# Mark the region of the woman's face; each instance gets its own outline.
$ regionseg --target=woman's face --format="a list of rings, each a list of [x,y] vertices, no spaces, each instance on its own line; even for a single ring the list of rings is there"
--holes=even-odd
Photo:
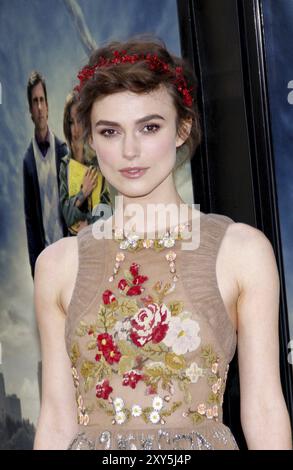
[[[91,115],[91,126],[92,134],[90,143],[97,155],[101,171],[110,184],[122,195],[130,197],[144,196],[150,193],[162,183],[170,174],[175,164],[176,156],[176,147],[181,145],[184,141],[177,135],[176,126],[176,110],[171,97],[164,86],[151,92],[140,94],[124,91],[107,96],[96,101],[93,105]],[[135,170],[126,171],[131,168]]]
[[[82,127],[80,123],[77,118],[77,104],[73,104],[71,107],[70,112],[70,127],[71,133],[72,143],[75,144],[79,142],[82,136]]]

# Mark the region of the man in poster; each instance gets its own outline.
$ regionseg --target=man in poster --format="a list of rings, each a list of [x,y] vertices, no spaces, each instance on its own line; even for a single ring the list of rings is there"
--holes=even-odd
[[[36,259],[42,250],[50,244],[67,235],[67,230],[61,213],[59,199],[59,171],[61,158],[67,154],[67,146],[56,137],[48,127],[48,106],[46,84],[44,79],[39,73],[34,71],[30,75],[27,86],[27,95],[31,117],[35,127],[34,135],[24,157],[23,164],[24,198],[24,206],[28,248],[32,275],[33,279]]]

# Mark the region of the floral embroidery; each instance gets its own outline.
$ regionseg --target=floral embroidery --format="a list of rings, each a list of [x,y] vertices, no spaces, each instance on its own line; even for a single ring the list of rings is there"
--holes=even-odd
[[[165,424],[165,417],[170,415],[175,412],[177,408],[181,406],[182,402],[177,402],[173,403],[171,407],[167,409],[164,405],[164,402],[166,399],[163,401],[161,397],[158,396],[154,397],[151,406],[143,408],[139,405],[132,405],[131,409],[127,408],[122,398],[118,397],[113,400],[106,402],[102,400],[98,400],[98,404],[101,408],[105,410],[108,415],[113,416],[113,420],[112,424],[122,424],[129,420],[131,416],[135,418],[138,417],[142,417],[146,423],[159,424]]]
[[[132,329],[130,334],[130,338],[136,346],[141,347],[149,342],[156,343],[160,343],[165,337],[169,327],[168,324],[171,318],[171,314],[168,308],[163,303],[161,306],[155,303],[152,303],[138,311],[131,322]]]
[[[200,337],[198,335],[200,329],[197,321],[187,318],[181,318],[177,316],[171,319],[169,325],[169,330],[164,341],[167,346],[172,347],[173,352],[178,355],[181,355],[193,351],[197,349],[201,341]]]
[[[73,343],[71,350],[70,356],[72,364],[71,370],[73,378],[73,382],[76,389],[76,393],[75,395],[77,406],[77,423],[86,426],[89,422],[89,417],[88,413],[89,411],[84,405],[83,399],[80,390],[80,379],[77,371],[76,366],[77,361],[80,356],[80,352],[77,343]]]
[[[202,369],[195,363],[191,364],[190,368],[186,370],[186,374],[190,377],[193,384],[192,378],[197,381],[199,376],[207,375],[208,381],[211,388],[211,392],[206,403],[202,403],[198,405],[196,410],[189,409],[185,416],[190,416],[195,424],[202,421],[205,416],[208,419],[213,419],[218,420],[218,405],[222,405],[228,366],[227,367],[224,381],[219,374],[219,359],[210,345],[201,349],[201,358],[206,369]]]
[[[166,303],[165,297],[174,290],[174,284],[157,281],[152,287],[152,291],[141,297],[144,290],[143,284],[149,279],[138,271],[140,267],[137,263],[132,263],[128,270],[124,270],[124,277],[117,282],[120,296],[107,289],[103,293],[95,321],[91,324],[81,321],[76,331],[77,336],[90,339],[86,344],[88,351],[93,352],[93,360],[82,359],[80,369],[85,394],[95,386],[97,405],[113,418],[112,424],[122,424],[131,418],[142,418],[146,423],[165,424],[165,418],[173,413],[182,405],[182,401],[176,401],[167,406],[175,392],[175,384],[183,393],[184,400],[189,406],[192,401],[190,386],[205,377],[210,387],[210,394],[205,403],[200,403],[193,411],[190,407],[184,415],[190,417],[195,424],[204,419],[218,419],[218,406],[221,402],[224,383],[219,374],[219,359],[210,346],[202,346],[201,351],[201,363],[188,362],[184,355],[197,350],[201,344],[200,327],[197,321],[192,318],[192,314],[184,309],[183,302],[175,300]],[[146,395],[153,397],[151,406],[142,407],[138,404],[127,406],[121,397],[115,397],[115,388],[111,380],[113,375],[120,377],[122,386],[134,389],[144,383]],[[85,408],[80,393],[80,382],[76,366],[81,357],[77,343],[73,343],[71,353],[72,371],[77,393],[79,422],[86,425],[89,421],[88,414],[92,407]],[[160,387],[166,393],[163,398],[158,395]],[[172,255],[169,261],[172,263]]]

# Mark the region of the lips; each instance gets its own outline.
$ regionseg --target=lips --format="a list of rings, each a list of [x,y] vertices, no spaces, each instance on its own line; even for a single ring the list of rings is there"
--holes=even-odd
[[[129,178],[138,178],[144,175],[148,168],[146,167],[128,167],[120,170],[121,174],[126,177]]]

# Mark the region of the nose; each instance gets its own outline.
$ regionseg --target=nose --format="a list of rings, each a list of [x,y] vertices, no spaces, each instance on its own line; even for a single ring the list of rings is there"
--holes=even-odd
[[[136,136],[131,133],[127,134],[125,134],[123,146],[123,155],[126,159],[131,160],[136,157],[139,156],[139,144],[137,139]]]

